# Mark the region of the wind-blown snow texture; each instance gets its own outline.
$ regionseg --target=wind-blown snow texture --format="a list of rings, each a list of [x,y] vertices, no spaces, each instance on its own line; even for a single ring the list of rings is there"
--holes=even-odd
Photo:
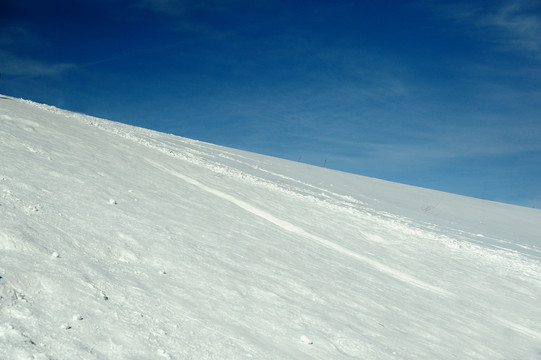
[[[541,211],[406,186],[239,151],[73,113],[23,100],[1,97],[0,106],[0,359],[470,359],[541,359]]]

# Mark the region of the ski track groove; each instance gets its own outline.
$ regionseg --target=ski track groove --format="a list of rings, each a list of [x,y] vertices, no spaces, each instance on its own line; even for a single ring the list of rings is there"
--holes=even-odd
[[[405,274],[395,269],[343,247],[333,242],[308,232],[304,229],[284,220],[280,219],[269,213],[233,196],[203,184],[196,180],[183,174],[177,172],[147,159],[153,166],[178,178],[206,192],[216,196],[233,204],[285,230],[313,241],[327,248],[360,261],[396,279],[406,283],[445,297],[452,298],[456,296],[452,293],[442,288],[427,283],[410,275]]]
[[[493,318],[503,324],[515,331],[522,334],[530,337],[540,341],[541,343],[541,333],[518,324],[500,317],[493,315]]]

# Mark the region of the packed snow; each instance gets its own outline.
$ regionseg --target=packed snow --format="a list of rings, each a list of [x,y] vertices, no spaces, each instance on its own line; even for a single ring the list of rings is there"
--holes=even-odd
[[[0,105],[0,359],[541,359],[541,211],[408,186],[245,152],[104,120],[2,95]]]

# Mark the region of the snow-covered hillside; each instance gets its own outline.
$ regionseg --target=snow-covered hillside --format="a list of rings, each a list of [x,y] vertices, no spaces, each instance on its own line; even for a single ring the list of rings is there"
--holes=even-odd
[[[541,359],[541,211],[475,199],[377,180],[249,153],[115,123],[22,100],[0,96],[0,359],[521,359]]]

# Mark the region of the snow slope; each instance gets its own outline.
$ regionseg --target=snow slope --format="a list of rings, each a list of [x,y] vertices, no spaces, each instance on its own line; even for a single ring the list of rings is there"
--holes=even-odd
[[[0,96],[0,359],[541,359],[541,211],[412,187],[244,152],[73,113],[19,99]]]

